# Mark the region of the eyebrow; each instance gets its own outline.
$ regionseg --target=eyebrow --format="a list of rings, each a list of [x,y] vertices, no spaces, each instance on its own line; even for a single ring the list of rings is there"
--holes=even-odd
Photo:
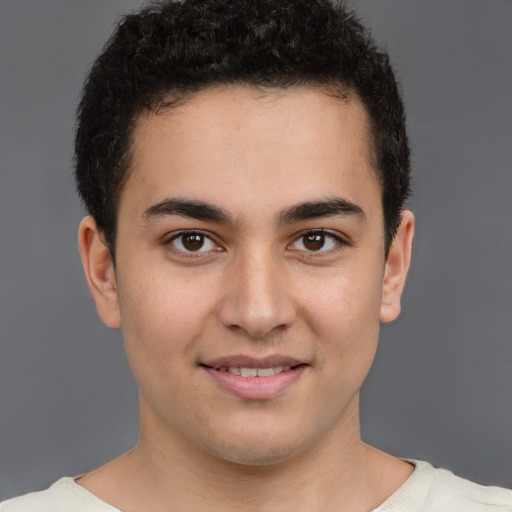
[[[232,223],[232,217],[223,209],[205,202],[196,200],[189,200],[177,198],[169,198],[161,201],[145,210],[142,216],[145,219],[159,218],[176,215],[177,216],[188,217],[199,220],[208,221],[224,224]]]
[[[295,222],[323,217],[342,215],[356,216],[362,219],[366,217],[362,208],[356,204],[344,198],[331,198],[326,200],[307,202],[299,204],[281,212],[279,217],[281,224],[290,224]]]
[[[147,208],[141,216],[146,220],[156,219],[171,216],[187,217],[199,220],[214,222],[222,224],[233,224],[233,218],[228,212],[217,206],[203,201],[178,198],[167,198]],[[282,211],[279,215],[279,222],[284,225],[305,220],[340,215],[346,215],[359,217],[364,219],[365,215],[363,209],[355,203],[343,198],[330,198],[330,199],[300,203]]]

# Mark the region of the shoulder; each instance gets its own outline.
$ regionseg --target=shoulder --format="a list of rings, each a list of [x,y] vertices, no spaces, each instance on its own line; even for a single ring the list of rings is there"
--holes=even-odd
[[[66,477],[59,480],[46,490],[35,492],[8,500],[0,504],[0,512],[69,512],[71,509],[74,512],[119,512],[118,510],[101,501],[91,493],[76,483],[72,477]]]
[[[432,504],[433,507],[459,507],[450,510],[463,510],[469,512],[482,512],[486,511],[493,512],[512,512],[512,490],[502,488],[493,486],[484,486],[457,476],[445,469],[433,469],[433,474],[434,478],[431,490],[429,494],[427,502]],[[435,508],[431,510],[438,510]]]
[[[427,462],[413,460],[409,460],[415,467],[414,471],[405,483],[379,507],[372,512],[512,512],[512,491],[497,487],[487,487],[462,478],[445,469],[437,469]]]

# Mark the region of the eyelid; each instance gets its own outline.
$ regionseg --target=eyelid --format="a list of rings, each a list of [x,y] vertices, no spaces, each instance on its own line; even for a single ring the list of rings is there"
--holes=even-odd
[[[182,229],[166,234],[162,239],[162,243],[173,253],[183,257],[202,257],[211,256],[219,252],[223,252],[226,250],[218,238],[210,232],[199,229]],[[296,253],[302,253],[301,256],[307,258],[321,257],[331,255],[341,250],[345,247],[351,246],[352,242],[344,235],[339,232],[323,228],[315,228],[302,231],[295,235],[291,242],[287,245],[287,249]],[[191,235],[195,234],[203,236],[216,246],[214,249],[203,251],[192,251],[182,250],[174,246],[172,242],[182,236]],[[314,251],[312,250],[294,248],[293,245],[303,237],[314,234],[320,234],[334,241],[336,246],[330,249]]]
[[[352,244],[347,238],[347,237],[336,231],[322,228],[314,229],[315,228],[305,230],[299,233],[294,238],[288,246],[292,252],[301,252],[303,257],[320,257],[330,255],[352,245]],[[335,248],[326,250],[312,251],[297,249],[291,247],[292,245],[304,237],[312,234],[321,234],[334,240],[336,244]]]
[[[203,257],[223,251],[224,249],[215,236],[208,232],[198,229],[183,229],[169,233],[162,239],[165,246],[169,248],[170,251],[181,256],[188,257]],[[173,242],[181,237],[187,235],[199,235],[210,241],[216,245],[216,249],[203,251],[201,250],[193,251],[182,250],[172,245]]]

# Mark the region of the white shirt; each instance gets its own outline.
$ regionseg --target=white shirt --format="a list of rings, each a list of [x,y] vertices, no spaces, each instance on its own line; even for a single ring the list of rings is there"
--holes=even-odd
[[[415,465],[415,470],[405,483],[381,505],[371,512],[512,512],[512,490],[495,487],[486,487],[461,478],[446,470],[433,468],[428,462],[409,461]],[[73,478],[66,477],[59,480],[48,489],[12,499],[0,504],[0,512],[122,512],[104,502],[84,488],[77,484]]]

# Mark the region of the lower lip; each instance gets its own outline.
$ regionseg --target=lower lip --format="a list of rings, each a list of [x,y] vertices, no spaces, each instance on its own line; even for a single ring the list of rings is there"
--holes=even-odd
[[[220,387],[230,392],[239,398],[251,400],[267,400],[280,395],[292,386],[302,375],[307,367],[304,364],[275,375],[266,377],[244,377],[232,374],[229,372],[216,370],[209,367],[202,367],[217,383]]]

